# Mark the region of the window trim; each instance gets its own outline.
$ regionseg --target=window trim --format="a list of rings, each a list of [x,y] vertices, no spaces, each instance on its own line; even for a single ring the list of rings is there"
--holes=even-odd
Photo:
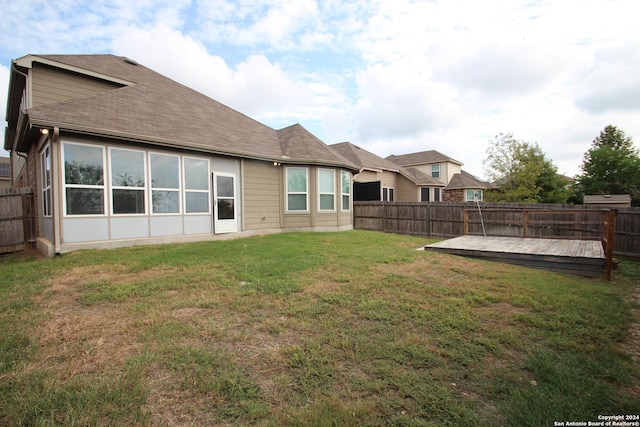
[[[381,186],[381,201],[386,201],[391,202],[395,201],[395,188],[393,187],[385,186]],[[386,190],[387,197],[385,200],[385,191]]]
[[[352,185],[352,176],[350,172],[346,171],[341,171],[340,176],[340,212],[351,212],[351,203],[352,197],[351,199]],[[348,177],[348,193],[343,193],[343,179],[344,175]],[[344,207],[344,196],[348,197],[347,208]]]
[[[81,142],[69,141],[62,141],[60,161],[62,174],[62,192],[63,216],[66,217],[77,218],[81,217],[90,218],[99,218],[108,217],[109,207],[108,209],[107,184],[106,150],[107,146],[103,145],[90,144]],[[103,185],[92,185],[70,184],[66,184],[66,170],[65,163],[66,159],[65,150],[65,145],[71,145],[82,146],[101,149],[102,154],[102,161],[103,181]],[[69,214],[67,207],[67,188],[75,188],[98,189],[102,190],[103,206],[103,210],[102,214]]]
[[[319,213],[329,213],[336,212],[337,208],[336,201],[336,173],[335,169],[325,168],[317,168],[317,184],[318,190],[317,203],[317,209]],[[332,192],[321,192],[321,181],[320,176],[322,171],[331,172],[332,176]],[[333,209],[322,209],[321,204],[321,196],[325,196],[329,195],[332,196],[333,202]]]
[[[309,213],[309,167],[292,166],[285,168],[285,213],[291,213],[296,214],[303,213]],[[288,184],[289,182],[289,172],[292,170],[305,170],[305,181],[306,187],[305,192],[290,192]],[[306,208],[303,210],[289,210],[289,195],[294,195],[296,194],[304,194],[306,202]]]
[[[181,164],[182,170],[182,179],[183,184],[182,193],[184,209],[184,215],[212,215],[211,190],[211,173],[212,175],[211,167],[211,163],[208,158],[193,156],[183,155]],[[189,159],[194,160],[207,161],[207,190],[197,189],[188,189],[186,177],[187,169],[184,162]],[[207,193],[207,204],[208,208],[206,212],[187,212],[187,193]]]
[[[182,163],[180,159],[182,156],[179,154],[172,154],[155,151],[149,151],[147,156],[148,160],[149,186],[149,214],[152,216],[178,216],[183,215],[183,205],[182,201],[184,192],[183,188],[181,168]],[[153,155],[169,157],[174,157],[178,159],[177,163],[178,171],[178,184],[177,188],[163,187],[154,187],[153,184],[152,162],[151,158]],[[154,212],[153,207],[153,191],[178,192],[178,212]]]
[[[145,150],[138,150],[120,147],[118,146],[108,146],[109,166],[108,170],[109,186],[109,195],[111,196],[110,203],[110,214],[117,217],[126,216],[147,216],[148,214],[147,209],[149,209],[149,179],[150,173],[147,169],[147,156]],[[113,170],[112,151],[115,150],[126,151],[140,153],[142,154],[143,172],[145,181],[143,187],[134,187],[113,185]],[[142,190],[144,193],[144,213],[114,213],[113,190]]]
[[[43,148],[40,154],[41,164],[41,175],[42,211],[42,216],[48,218],[52,217],[52,195],[51,191],[52,187],[52,166],[51,145],[47,143]],[[47,172],[49,172],[49,178],[47,183]]]

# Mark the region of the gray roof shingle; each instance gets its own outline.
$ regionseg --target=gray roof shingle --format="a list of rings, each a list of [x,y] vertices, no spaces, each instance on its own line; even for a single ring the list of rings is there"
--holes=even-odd
[[[28,109],[28,116],[35,126],[56,126],[64,130],[168,146],[189,148],[201,151],[268,160],[285,160],[289,162],[305,162],[343,166],[355,169],[353,165],[301,126],[297,125],[277,131],[239,112],[135,62],[122,57],[111,55],[34,55],[34,62],[39,58],[59,64],[61,68],[70,67],[132,83],[94,96]]]
[[[451,162],[460,165],[464,164],[435,150],[429,150],[420,152],[398,155],[393,154],[386,157],[386,159],[395,163],[406,167],[411,166],[444,162]]]

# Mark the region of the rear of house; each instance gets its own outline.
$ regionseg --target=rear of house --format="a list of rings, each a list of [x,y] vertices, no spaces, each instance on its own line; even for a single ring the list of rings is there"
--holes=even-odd
[[[8,98],[5,149],[11,152],[12,185],[16,187],[31,187],[35,194],[37,248],[47,256],[83,248],[100,248],[226,238],[292,230],[343,230],[352,228],[351,175],[359,169],[298,124],[279,130],[275,130],[126,58],[109,55],[29,55],[13,61]]]

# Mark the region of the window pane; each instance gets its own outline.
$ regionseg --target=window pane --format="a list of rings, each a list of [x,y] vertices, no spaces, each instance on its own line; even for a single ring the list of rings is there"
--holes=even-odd
[[[306,192],[307,190],[306,181],[307,183],[306,169],[289,168],[287,171],[287,192]]]
[[[350,177],[348,173],[346,172],[342,172],[342,193],[345,194],[350,194],[351,185],[350,184]]]
[[[209,200],[208,193],[196,192],[187,192],[185,197],[186,205],[185,209],[187,213],[209,213]]]
[[[234,190],[233,183],[234,179],[232,177],[220,176],[216,176],[216,188],[218,197],[234,197]]]
[[[300,210],[304,211],[307,209],[306,202],[306,194],[288,194],[288,210]]]
[[[429,201],[429,188],[421,188],[421,201]]]
[[[334,172],[329,170],[319,170],[319,188],[320,192],[325,193],[334,193],[335,189],[334,176]]]
[[[222,220],[225,219],[235,219],[234,212],[234,205],[233,200],[227,199],[218,200],[218,206],[217,204],[218,212],[218,219]]]
[[[102,189],[74,188],[66,188],[66,199],[67,215],[100,215],[104,213],[104,197]]]
[[[112,185],[116,186],[137,187],[145,187],[144,158],[144,153],[126,150],[111,149],[111,177]]]
[[[65,175],[65,184],[91,185],[104,185],[102,148],[96,147],[86,146],[64,143]]]
[[[151,168],[152,188],[179,188],[179,160],[177,156],[172,156],[156,154],[150,154]]]
[[[135,190],[113,189],[113,210],[114,214],[144,214],[145,212],[144,194],[145,194],[144,190]]]
[[[153,213],[179,213],[179,191],[156,191],[152,191],[152,197]]]
[[[334,196],[332,195],[320,195],[320,210],[334,210]]]
[[[209,190],[209,161],[205,159],[199,159],[185,158],[184,160],[185,188],[192,190]]]
[[[349,210],[350,206],[349,205],[350,200],[350,196],[346,195],[343,195],[342,198],[342,210]]]

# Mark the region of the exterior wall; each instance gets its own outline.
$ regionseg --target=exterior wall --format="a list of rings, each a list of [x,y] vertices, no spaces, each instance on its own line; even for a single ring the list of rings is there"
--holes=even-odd
[[[265,162],[253,160],[243,160],[243,181],[244,217],[243,230],[259,230],[281,228],[281,221],[282,190],[284,181],[282,167],[275,166],[270,162]]]
[[[120,86],[113,83],[107,82],[73,73],[54,69],[35,63],[31,71],[32,98],[31,102],[33,107],[60,102],[75,98],[91,96]]]
[[[379,180],[378,175],[376,172],[370,171],[363,171],[355,175],[354,180],[356,182],[372,182],[377,181]]]
[[[464,202],[465,190],[463,189],[453,189],[451,190],[443,190],[443,201],[446,202]]]
[[[309,166],[289,165],[292,167],[306,167],[308,170],[309,191],[307,196],[308,198],[309,210],[305,212],[286,212],[286,197],[287,199],[286,182],[286,165],[282,165],[282,185],[281,183],[282,194],[281,209],[283,213],[283,218],[282,222],[284,230],[322,229],[336,229],[336,227],[349,229],[352,228],[352,217],[351,213],[353,200],[353,186],[351,186],[350,211],[343,211],[341,208],[341,168],[320,167],[320,169],[331,169],[335,171],[335,211],[319,211],[318,171],[319,167],[313,166]]]
[[[461,172],[461,167],[455,163],[447,162],[442,162],[441,165],[441,179],[446,185],[450,182],[454,175]]]
[[[397,185],[395,193],[396,197],[396,201],[403,202],[412,202],[419,201],[420,193],[419,187],[418,187],[412,182],[406,178],[402,176],[398,176],[397,181]]]

